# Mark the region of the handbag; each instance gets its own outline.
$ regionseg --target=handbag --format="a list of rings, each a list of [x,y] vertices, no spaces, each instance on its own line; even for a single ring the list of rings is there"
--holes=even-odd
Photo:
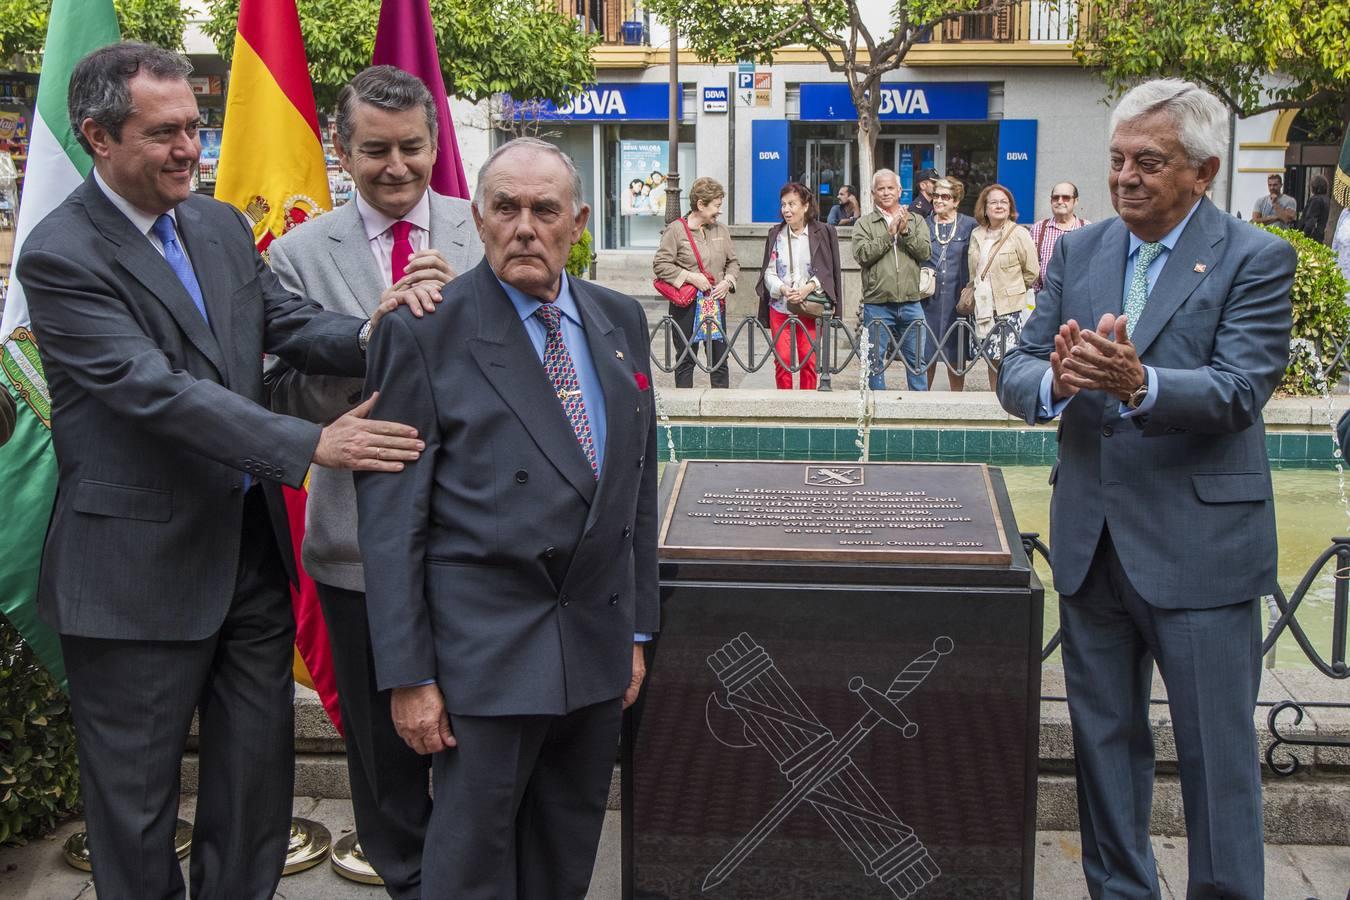
[[[920,298],[924,299],[931,298],[935,293],[937,287],[935,273],[933,269],[925,266],[919,268],[919,277],[918,290]]]
[[[784,303],[790,314],[799,318],[810,319],[817,319],[824,315],[828,309],[832,308],[832,302],[827,294],[820,290],[815,290],[803,298],[796,300],[784,298]],[[789,274],[796,268],[793,261],[792,250],[794,242],[789,229],[787,244],[789,263]]]
[[[696,298],[698,291],[694,284],[688,283],[678,287],[662,279],[658,278],[653,280],[653,286],[658,293],[679,308],[688,308]],[[682,224],[691,247],[699,270],[711,285],[714,281],[703,265],[698,249],[686,220],[683,216],[678,220]]]
[[[970,316],[976,311],[975,292],[975,282],[971,282],[962,288],[954,312],[959,316],[966,317]],[[993,247],[981,273],[976,281],[980,282],[986,279],[999,250],[1016,226],[1009,228]]]

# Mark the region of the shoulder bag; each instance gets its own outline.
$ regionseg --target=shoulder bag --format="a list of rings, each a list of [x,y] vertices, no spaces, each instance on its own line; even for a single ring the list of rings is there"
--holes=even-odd
[[[990,253],[978,278],[963,287],[954,311],[959,316],[967,317],[975,313],[975,287],[977,283],[986,279],[993,262],[1002,246],[1017,226],[1013,225],[993,246]]]
[[[658,293],[677,307],[686,308],[692,304],[697,294],[697,289],[693,284],[688,282],[678,287],[665,280],[657,278],[653,280],[653,286]],[[684,216],[677,220],[681,223],[688,239],[700,272],[708,281],[710,285],[715,284],[714,280],[704,268],[701,257],[691,231]]]
[[[799,318],[810,319],[816,319],[824,315],[827,309],[832,308],[832,302],[827,294],[818,289],[812,292],[805,297],[796,301],[784,298],[784,303],[790,314]],[[789,275],[796,269],[793,260],[793,246],[794,242],[790,229],[785,225],[789,263]]]

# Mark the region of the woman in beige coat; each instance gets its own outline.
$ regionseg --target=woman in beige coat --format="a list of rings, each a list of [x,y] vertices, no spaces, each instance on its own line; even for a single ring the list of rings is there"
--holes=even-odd
[[[985,351],[993,383],[997,365],[1008,348],[1015,343],[1019,334],[1022,314],[1035,299],[1028,292],[1039,276],[1039,263],[1035,245],[1026,229],[1016,224],[1017,212],[1011,192],[1000,184],[992,184],[982,190],[976,201],[975,215],[978,225],[971,234],[968,260],[970,281],[975,287],[975,306],[974,319],[977,338],[982,344],[991,332],[996,335]]]
[[[726,295],[734,291],[740,266],[728,228],[718,221],[725,197],[725,189],[714,178],[702,177],[695,180],[689,191],[690,211],[684,218],[696,244],[704,268],[701,272],[684,226],[678,220],[666,226],[653,261],[655,277],[678,287],[690,282],[699,290],[695,301],[685,308],[669,304],[669,314],[689,342],[689,350],[682,354],[675,370],[675,387],[692,387],[694,370],[700,344],[708,347],[711,387],[726,389],[729,385],[725,338]]]

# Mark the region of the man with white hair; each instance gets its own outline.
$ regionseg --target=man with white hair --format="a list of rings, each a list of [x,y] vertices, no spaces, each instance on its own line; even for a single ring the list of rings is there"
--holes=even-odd
[[[1005,409],[1031,424],[1059,419],[1059,459],[1052,471],[1051,560],[1060,601],[1065,677],[1075,745],[1084,870],[1092,898],[1157,898],[1160,892],[1148,833],[1155,761],[1149,722],[1150,685],[1155,662],[1166,685],[1176,744],[1189,842],[1188,898],[1256,899],[1263,896],[1262,814],[1259,765],[1252,720],[1261,673],[1259,597],[1277,589],[1275,519],[1262,413],[1286,366],[1291,323],[1290,293],[1296,257],[1289,243],[1219,212],[1205,197],[1227,139],[1227,112],[1215,97],[1187,81],[1166,79],[1143,83],[1123,97],[1111,121],[1109,188],[1119,218],[1071,231],[1058,241],[1034,312],[1001,368],[997,392]]]

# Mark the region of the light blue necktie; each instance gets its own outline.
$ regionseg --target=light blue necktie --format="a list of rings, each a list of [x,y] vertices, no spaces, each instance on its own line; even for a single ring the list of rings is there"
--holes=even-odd
[[[1147,274],[1148,268],[1164,249],[1164,245],[1159,242],[1145,242],[1138,248],[1128,291],[1124,303],[1124,313],[1128,320],[1128,332],[1133,334],[1147,301],[1149,292]]]
[[[178,241],[172,218],[167,214],[162,214],[156,220],[151,230],[160,241],[164,250],[164,257],[193,301],[195,305],[209,326],[210,321],[206,310],[202,293],[191,264],[184,253]]]

